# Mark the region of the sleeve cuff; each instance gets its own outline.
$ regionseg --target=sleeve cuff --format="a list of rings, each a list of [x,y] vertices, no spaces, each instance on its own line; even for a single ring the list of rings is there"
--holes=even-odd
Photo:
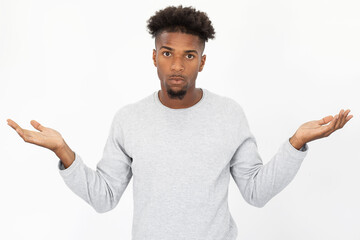
[[[304,159],[308,152],[309,147],[307,143],[299,150],[298,150],[292,146],[290,142],[290,138],[284,143],[285,147],[288,152],[293,158],[300,159]]]
[[[62,177],[65,177],[69,175],[77,168],[83,163],[81,157],[75,152],[74,151],[75,155],[75,159],[71,165],[67,168],[65,168],[65,167],[61,161],[60,159],[58,162],[58,168],[59,172]]]

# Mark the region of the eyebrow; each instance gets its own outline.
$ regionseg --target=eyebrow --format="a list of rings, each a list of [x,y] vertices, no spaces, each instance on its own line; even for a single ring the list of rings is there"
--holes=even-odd
[[[196,53],[198,56],[198,52],[195,50],[186,50],[183,52],[188,53]],[[159,50],[163,48],[167,49],[171,51],[175,50],[174,49],[170,47],[165,46],[161,46]]]

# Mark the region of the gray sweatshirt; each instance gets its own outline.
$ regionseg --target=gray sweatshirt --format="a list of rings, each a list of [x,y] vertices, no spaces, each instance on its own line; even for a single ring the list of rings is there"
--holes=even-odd
[[[307,143],[298,151],[286,139],[271,160],[264,165],[258,151],[255,138],[250,131],[248,123],[242,107],[234,100],[228,97],[218,95],[203,88],[203,95],[200,101],[189,108],[175,109],[167,107],[160,102],[157,91],[139,101],[123,106],[115,113],[101,159],[95,171],[85,165],[80,155],[75,151],[75,160],[66,170],[60,160],[58,164],[59,172],[68,187],[77,195],[84,200],[98,212],[103,213],[115,208],[133,176],[133,196],[134,206],[132,232],[132,240],[235,240],[237,235],[237,227],[229,211],[228,204],[228,187],[231,174],[245,201],[256,207],[262,207],[273,197],[288,185],[295,176],[308,151]]]

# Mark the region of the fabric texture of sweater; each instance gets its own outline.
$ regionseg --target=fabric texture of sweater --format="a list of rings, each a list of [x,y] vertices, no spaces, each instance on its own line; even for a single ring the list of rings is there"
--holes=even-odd
[[[132,231],[132,240],[235,240],[237,236],[237,227],[229,211],[228,204],[228,188],[231,175],[246,202],[257,207],[262,207],[292,181],[308,151],[307,143],[299,150],[295,149],[286,138],[270,161],[264,165],[258,151],[256,141],[250,130],[246,117],[242,108],[236,101],[228,97],[218,95],[206,89],[202,89],[203,93],[201,100],[189,108],[175,109],[167,107],[160,102],[157,91],[136,102],[123,106],[115,113],[101,159],[94,170],[85,165],[79,154],[75,151],[75,160],[66,170],[60,160],[58,164],[59,172],[67,186],[77,195],[84,200],[98,212],[103,213],[115,208],[133,176],[133,202],[134,200]]]

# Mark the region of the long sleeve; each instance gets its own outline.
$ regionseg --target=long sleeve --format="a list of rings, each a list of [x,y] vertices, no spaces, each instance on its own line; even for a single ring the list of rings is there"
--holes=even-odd
[[[290,143],[288,139],[282,144],[271,160],[264,165],[258,151],[256,141],[252,133],[250,132],[247,120],[241,109],[241,126],[239,127],[241,134],[242,140],[239,146],[233,156],[230,163],[230,172],[244,199],[250,204],[257,207],[262,207],[272,198],[281,191],[292,181],[299,169],[301,164],[305,157],[308,151],[308,145],[306,144],[299,150],[295,149]]]
[[[81,157],[75,151],[75,160],[66,170],[60,159],[58,163],[59,172],[68,187],[77,195],[93,207],[97,212],[101,213],[109,211],[117,205],[121,197],[132,177],[132,171],[131,166],[132,160],[125,151],[123,145],[123,137],[118,114],[115,114],[111,126],[109,135],[103,152],[103,156],[97,165],[96,171],[85,165]]]

